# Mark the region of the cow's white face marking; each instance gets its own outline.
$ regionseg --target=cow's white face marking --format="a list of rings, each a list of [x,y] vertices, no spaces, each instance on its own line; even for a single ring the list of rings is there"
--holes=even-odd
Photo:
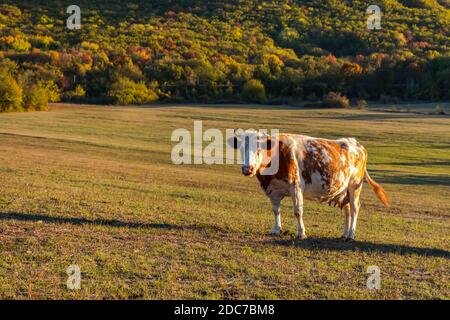
[[[238,146],[240,143],[240,152],[242,164],[242,174],[249,176],[254,176],[257,172],[263,162],[263,154],[262,150],[261,145],[264,141],[265,135],[256,131],[252,130],[248,130],[237,136],[238,142]]]

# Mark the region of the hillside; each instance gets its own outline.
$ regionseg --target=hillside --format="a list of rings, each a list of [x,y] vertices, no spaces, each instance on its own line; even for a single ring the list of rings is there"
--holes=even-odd
[[[357,99],[380,99],[384,100],[413,99],[440,100],[450,99],[450,8],[447,0],[388,0],[375,2],[382,9],[381,30],[370,30],[366,27],[368,2],[362,1],[296,1],[288,0],[266,1],[255,0],[207,1],[106,1],[78,1],[81,11],[81,30],[69,30],[66,26],[68,1],[8,1],[0,7],[0,83],[15,82],[22,90],[22,101],[6,102],[1,93],[9,90],[18,91],[14,84],[10,86],[0,85],[0,111],[12,110],[16,106],[39,105],[40,101],[51,100],[111,102],[127,104],[169,101],[289,102],[304,100],[315,100],[332,91]]]

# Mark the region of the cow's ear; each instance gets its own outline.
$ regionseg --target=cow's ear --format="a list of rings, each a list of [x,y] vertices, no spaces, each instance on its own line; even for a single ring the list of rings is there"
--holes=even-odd
[[[239,140],[238,139],[236,136],[232,136],[234,137],[230,137],[227,141],[228,145],[232,146],[234,149],[238,149]]]

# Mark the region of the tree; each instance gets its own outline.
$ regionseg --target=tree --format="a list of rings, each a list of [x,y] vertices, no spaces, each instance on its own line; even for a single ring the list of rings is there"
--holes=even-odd
[[[330,92],[324,96],[322,100],[322,106],[328,108],[350,108],[349,99],[338,92]]]
[[[48,110],[48,102],[49,98],[47,93],[47,89],[45,87],[42,83],[38,83],[30,86],[29,88],[26,88],[23,101],[24,102],[24,106],[26,110],[34,110],[38,111],[43,110]]]
[[[86,94],[86,92],[82,86],[81,85],[77,85],[74,90],[69,91],[65,92],[63,96],[64,100],[66,100],[76,102],[82,101]]]
[[[13,60],[16,66],[8,71],[22,89],[34,83],[51,81],[59,86],[47,86],[49,102],[58,100],[59,90],[63,97],[79,98],[74,92],[78,85],[85,89],[88,100],[107,103],[111,101],[110,91],[119,78],[127,78],[136,84],[126,84],[128,94],[137,84],[143,85],[155,95],[176,101],[244,101],[243,85],[251,79],[259,79],[272,101],[290,102],[294,99],[320,97],[331,91],[339,91],[352,98],[374,99],[383,94],[394,98],[449,99],[448,78],[450,68],[447,63],[435,69],[433,61],[449,59],[450,9],[443,4],[449,0],[404,0],[383,2],[382,30],[366,30],[363,1],[353,1],[353,6],[337,1],[239,1],[239,8],[221,1],[141,1],[137,4],[114,0],[108,1],[108,17],[103,16],[103,6],[94,2],[83,10],[83,31],[69,33],[61,24],[60,0],[41,1],[38,15],[24,1],[10,0],[14,5],[0,4],[0,70],[5,69],[3,61]],[[31,84],[21,82],[22,74],[33,73]],[[420,67],[417,72],[412,73],[404,68],[410,62]],[[147,85],[158,80],[160,91]],[[255,96],[248,96],[249,101],[255,101]],[[259,101],[266,101],[264,93]],[[120,94],[116,92],[114,102]]]
[[[22,105],[23,99],[23,95],[22,90],[13,77],[5,72],[0,72],[0,112],[23,111]]]
[[[346,79],[353,79],[360,75],[361,74],[363,70],[362,70],[361,66],[356,63],[344,63],[342,66],[340,71],[342,78]]]
[[[260,80],[255,79],[251,79],[245,83],[244,88],[243,86],[242,96],[245,100],[249,102],[266,103],[267,99],[265,90],[264,86]]]
[[[155,102],[158,98],[157,93],[150,88],[148,88],[144,82],[135,82],[130,79],[126,78],[119,78],[111,87],[108,94],[111,99],[117,104],[143,104]]]

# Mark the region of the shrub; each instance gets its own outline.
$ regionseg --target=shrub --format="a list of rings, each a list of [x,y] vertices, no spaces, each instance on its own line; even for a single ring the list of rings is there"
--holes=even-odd
[[[349,103],[349,99],[338,92],[330,92],[322,97],[322,107],[331,108],[349,108],[350,104]]]
[[[26,52],[30,50],[31,46],[31,45],[27,40],[20,38],[18,39],[17,39],[12,43],[12,47],[15,51],[20,52]]]
[[[63,99],[67,101],[78,102],[82,100],[86,95],[86,91],[84,89],[81,85],[77,85],[74,90],[72,90],[68,91],[63,94]]]
[[[357,108],[361,110],[363,110],[367,108],[368,106],[368,104],[366,100],[358,100],[357,103]]]
[[[56,102],[60,101],[61,97],[61,92],[55,82],[51,81],[47,81],[42,83],[43,88],[45,88],[48,98],[48,102]]]
[[[17,63],[7,58],[0,61],[0,73],[5,74],[7,74],[14,77],[17,75],[18,71],[18,67]]]
[[[150,88],[148,88],[144,82],[135,82],[128,78],[119,78],[111,87],[107,95],[117,104],[143,104],[155,102],[158,98],[157,93]]]
[[[437,114],[442,115],[446,115],[445,109],[441,106],[439,105],[440,104],[436,105],[435,109]]]
[[[23,111],[22,105],[23,99],[23,93],[21,88],[18,84],[15,79],[8,74],[3,71],[0,75],[0,112]]]
[[[430,9],[435,8],[439,8],[441,7],[438,2],[439,1],[433,0],[402,0],[401,2],[406,6],[411,8]]]
[[[267,102],[267,99],[265,89],[263,84],[262,84],[260,80],[253,79],[248,81],[244,84],[244,85],[242,93],[243,98],[248,102],[265,103]]]
[[[21,11],[18,7],[11,5],[5,4],[1,4],[0,7],[0,14],[2,14],[8,16],[18,17],[21,15]]]
[[[26,88],[24,96],[24,106],[26,110],[34,110],[39,111],[48,109],[48,103],[49,99],[46,87],[41,83],[37,83],[39,84],[34,84],[27,88]]]

